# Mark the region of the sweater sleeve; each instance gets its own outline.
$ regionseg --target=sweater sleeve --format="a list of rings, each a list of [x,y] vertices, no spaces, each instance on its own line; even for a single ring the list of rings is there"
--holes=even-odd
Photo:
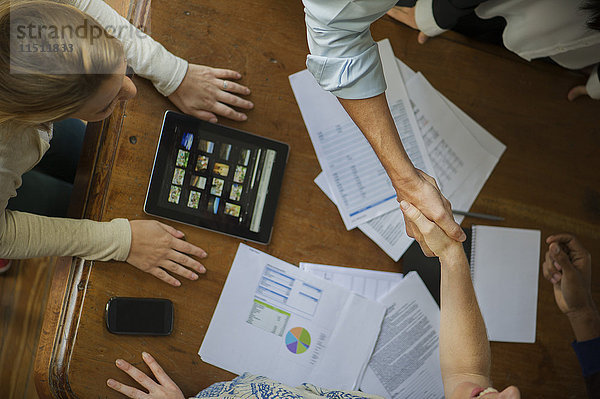
[[[600,99],[600,84],[599,67],[598,63],[593,69],[589,77],[586,85],[586,89],[589,96],[594,99]]]
[[[575,341],[571,344],[579,361],[586,384],[589,399],[595,399],[600,398],[600,337],[582,342]]]
[[[9,199],[17,195],[16,191],[22,183],[21,176],[37,164],[49,146],[36,129],[10,129],[5,125],[0,127],[0,147],[0,258],[16,259],[47,256],[77,256],[90,260],[127,260],[131,243],[131,232],[129,222],[125,219],[116,219],[109,222],[45,217],[27,213],[8,210],[6,208]]]
[[[122,42],[128,62],[137,74],[152,81],[157,90],[165,96],[171,95],[179,86],[183,80],[187,71],[188,65],[187,61],[177,57],[168,51],[160,44],[147,35],[136,28],[102,0],[67,0],[73,5],[92,17],[110,33]]]
[[[453,28],[461,17],[473,12],[475,8],[487,0],[418,0],[415,7],[415,16],[417,27],[424,33],[429,36],[434,36],[438,35],[446,30]]]

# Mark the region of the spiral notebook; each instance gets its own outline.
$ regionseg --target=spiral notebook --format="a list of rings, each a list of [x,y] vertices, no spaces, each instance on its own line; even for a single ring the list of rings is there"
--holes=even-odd
[[[486,326],[489,339],[493,341],[535,343],[538,283],[541,231],[533,230],[475,225],[472,228],[471,263],[471,272],[476,295]]]

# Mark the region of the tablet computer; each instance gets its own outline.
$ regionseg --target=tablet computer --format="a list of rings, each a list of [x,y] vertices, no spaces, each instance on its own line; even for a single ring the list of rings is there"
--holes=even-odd
[[[287,144],[235,129],[203,121],[190,116],[167,110],[164,117],[144,207],[146,214],[157,216],[264,244],[269,243],[277,204],[289,151]]]

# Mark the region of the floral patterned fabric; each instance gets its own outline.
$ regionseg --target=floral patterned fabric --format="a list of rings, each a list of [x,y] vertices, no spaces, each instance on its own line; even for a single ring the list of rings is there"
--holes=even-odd
[[[290,387],[265,377],[257,376],[247,373],[245,373],[231,381],[216,383],[197,394],[195,398],[212,399],[300,399],[317,399],[321,398],[334,399],[382,399],[380,396],[370,395],[357,391],[344,391],[328,390],[316,387],[311,384],[304,384],[299,387]]]

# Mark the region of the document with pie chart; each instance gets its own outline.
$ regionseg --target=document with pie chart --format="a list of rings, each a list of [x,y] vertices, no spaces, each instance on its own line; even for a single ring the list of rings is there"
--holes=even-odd
[[[265,376],[291,386],[309,383],[319,386],[353,391],[359,387],[378,337],[386,306],[315,276],[292,265],[241,243],[199,352],[203,361],[237,374],[245,372]]]

